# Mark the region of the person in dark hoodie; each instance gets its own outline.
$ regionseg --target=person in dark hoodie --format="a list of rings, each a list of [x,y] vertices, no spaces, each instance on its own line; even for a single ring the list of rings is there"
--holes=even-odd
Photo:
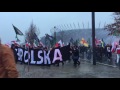
[[[106,52],[108,60],[109,62],[111,60],[112,54],[111,50],[112,46],[108,44],[106,47]]]
[[[78,62],[79,56],[79,51],[76,45],[73,49],[73,53],[72,51],[73,55],[72,59],[73,58],[74,65],[76,68],[77,64],[80,65],[80,64],[79,60]]]

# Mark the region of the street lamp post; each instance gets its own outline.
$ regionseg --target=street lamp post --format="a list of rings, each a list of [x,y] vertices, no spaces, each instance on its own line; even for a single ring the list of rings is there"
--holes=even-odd
[[[96,65],[95,54],[95,12],[92,12],[92,40],[93,52],[93,65]]]

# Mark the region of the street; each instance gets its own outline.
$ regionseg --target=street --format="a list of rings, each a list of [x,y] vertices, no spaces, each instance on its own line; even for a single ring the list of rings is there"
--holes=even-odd
[[[73,63],[66,62],[64,66],[61,65],[61,63],[59,67],[55,66],[48,67],[46,66],[30,66],[29,73],[28,71],[28,67],[27,64],[24,71],[24,65],[22,65],[18,63],[17,66],[18,70],[20,75],[19,78],[120,78],[120,70],[116,67],[112,67],[98,64],[96,65],[92,65],[94,64],[85,61],[81,61],[81,65],[75,68],[73,65]]]

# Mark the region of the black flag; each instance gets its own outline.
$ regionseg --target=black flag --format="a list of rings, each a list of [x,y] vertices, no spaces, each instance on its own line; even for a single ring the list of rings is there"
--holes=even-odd
[[[38,43],[40,41],[37,35],[36,34],[35,32],[34,34],[34,38]]]
[[[13,25],[13,27],[15,31],[15,33],[19,35],[23,35],[23,34],[18,28]]]
[[[48,39],[52,41],[54,38],[55,37],[48,35],[50,34],[45,34]]]

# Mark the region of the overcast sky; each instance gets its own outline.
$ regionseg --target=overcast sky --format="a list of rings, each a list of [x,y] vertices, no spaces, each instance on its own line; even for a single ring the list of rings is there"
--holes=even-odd
[[[14,25],[24,33],[29,27],[32,21],[38,27],[40,31],[40,33],[39,37],[41,37],[45,35],[45,33],[51,34],[50,31],[54,26],[57,26],[63,28],[65,27],[61,27],[68,24],[68,27],[71,23],[72,27],[74,27],[74,23],[78,28],[78,23],[79,23],[81,28],[83,28],[83,24],[81,23],[84,23],[84,27],[87,28],[88,26],[88,21],[89,23],[89,27],[91,27],[91,12],[0,12],[0,36],[2,40],[2,43],[6,43],[11,41],[14,40],[15,40],[15,34],[14,30],[12,26],[12,24]],[[96,23],[96,27],[99,27],[99,24],[101,21],[101,25],[100,27],[104,27],[102,26],[106,23],[105,22],[107,23],[105,24],[113,22],[113,18],[112,13],[114,12],[96,12],[95,15],[96,15],[95,19]],[[24,36],[18,36],[18,37],[22,42],[24,37]]]

